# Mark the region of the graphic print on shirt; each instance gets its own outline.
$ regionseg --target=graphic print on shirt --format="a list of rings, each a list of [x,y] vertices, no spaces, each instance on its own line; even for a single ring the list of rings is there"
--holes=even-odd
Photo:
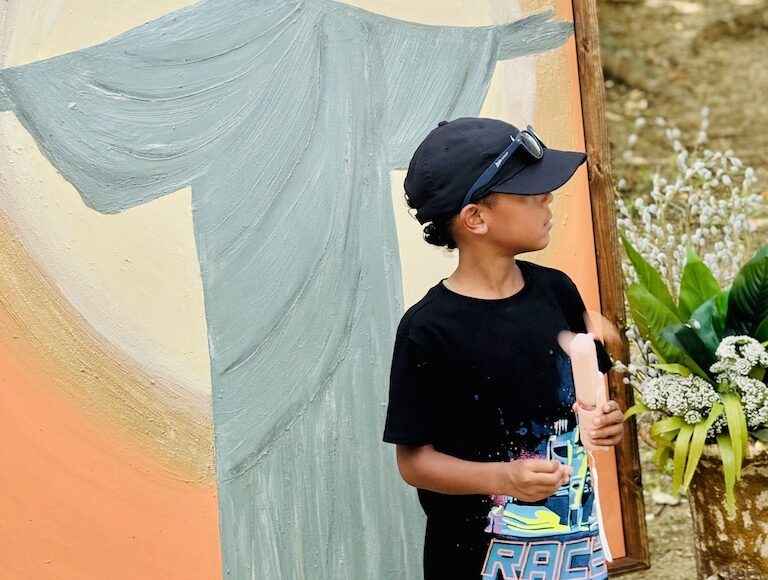
[[[607,570],[598,531],[598,521],[588,455],[581,442],[574,413],[546,424],[531,422],[528,428],[536,436],[537,442],[533,448],[509,450],[510,459],[533,457],[556,460],[573,468],[570,479],[551,496],[542,501],[524,502],[512,496],[492,496],[486,532],[493,535],[486,556],[481,577],[491,580],[511,580],[521,578],[607,578]],[[560,396],[566,410],[572,401],[574,390],[570,361],[563,356],[557,356],[557,366],[560,377]]]
[[[597,531],[597,519],[592,509],[594,497],[586,452],[579,440],[578,426],[569,431],[563,431],[568,419],[556,421],[554,432],[542,445],[541,452],[534,455],[549,460],[554,459],[574,468],[569,481],[558,489],[556,493],[542,502],[529,503],[521,501],[511,496],[493,496],[491,501],[494,505],[488,514],[489,524],[485,531],[496,535],[531,538],[572,533],[578,531]]]

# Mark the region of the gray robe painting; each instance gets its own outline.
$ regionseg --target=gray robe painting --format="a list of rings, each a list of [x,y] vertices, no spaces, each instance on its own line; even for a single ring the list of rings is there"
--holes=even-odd
[[[118,213],[191,184],[195,239],[203,282],[210,355],[221,539],[225,577],[239,579],[400,579],[419,578],[423,523],[414,495],[398,477],[392,450],[381,443],[391,348],[402,305],[396,232],[390,198],[389,170],[405,167],[417,144],[440,120],[479,114],[496,61],[559,47],[573,33],[572,23],[551,21],[549,12],[506,25],[473,28],[425,26],[396,20],[328,0],[205,0],[131,30],[98,46],[0,72],[0,108],[13,111],[47,157],[96,212]]]

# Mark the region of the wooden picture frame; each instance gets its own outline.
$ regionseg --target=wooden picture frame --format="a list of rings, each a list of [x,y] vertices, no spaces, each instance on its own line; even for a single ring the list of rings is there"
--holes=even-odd
[[[588,157],[588,174],[595,242],[601,304],[604,315],[622,329],[625,324],[624,289],[617,228],[613,186],[611,176],[609,139],[605,119],[605,95],[599,48],[597,9],[595,0],[574,0],[573,5],[579,75],[582,101],[585,138]],[[616,450],[626,555],[609,564],[610,572],[617,573],[650,568],[650,561],[636,423],[634,417],[625,423],[625,437]],[[625,410],[634,404],[632,389],[623,383],[620,375],[611,372],[609,382],[610,396]],[[614,359],[628,360],[628,343],[623,339],[620,348],[609,352]]]

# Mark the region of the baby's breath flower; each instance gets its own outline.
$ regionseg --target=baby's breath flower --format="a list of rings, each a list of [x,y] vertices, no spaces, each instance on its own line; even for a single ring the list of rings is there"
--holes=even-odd
[[[682,417],[687,423],[696,424],[709,414],[714,403],[721,398],[709,382],[695,375],[684,377],[672,374],[663,374],[660,376],[646,380],[640,388],[644,403],[652,410],[675,416]]]
[[[768,386],[760,380],[744,376],[734,375],[729,375],[727,378],[728,386],[732,389],[740,396],[745,415],[747,420],[747,424],[750,429],[758,428],[768,422]]]
[[[695,410],[690,410],[685,413],[684,418],[685,422],[689,424],[695,424],[703,420],[701,413]]]
[[[725,337],[717,347],[716,352],[717,362],[712,365],[710,371],[716,374],[723,374],[741,376],[747,376],[756,367],[768,368],[768,352],[762,344],[752,337],[741,335]]]

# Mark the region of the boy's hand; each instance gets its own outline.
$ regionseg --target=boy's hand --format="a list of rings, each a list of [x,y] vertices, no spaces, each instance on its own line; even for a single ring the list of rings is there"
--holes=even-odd
[[[523,501],[532,502],[547,498],[554,494],[560,487],[568,482],[573,467],[566,466],[555,460],[535,459],[519,459],[501,464],[505,480],[502,491],[504,495],[512,496]]]
[[[624,431],[624,418],[617,402],[609,399],[602,407],[602,414],[593,419],[593,424],[589,431],[590,436],[595,445],[602,446],[615,446],[622,440]]]

